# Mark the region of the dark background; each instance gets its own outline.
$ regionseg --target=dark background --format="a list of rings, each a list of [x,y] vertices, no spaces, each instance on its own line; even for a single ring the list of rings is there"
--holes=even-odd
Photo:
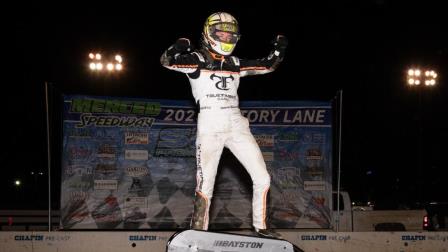
[[[376,207],[389,209],[410,208],[432,201],[448,201],[446,156],[448,139],[446,70],[448,44],[443,4],[435,1],[395,1],[385,0],[339,1],[304,3],[284,0],[271,2],[247,1],[206,1],[143,3],[64,4],[60,6],[39,3],[10,9],[3,38],[3,62],[5,66],[2,82],[2,149],[0,153],[1,179],[0,190],[2,197],[0,209],[43,209],[47,208],[47,157],[44,82],[52,82],[53,104],[59,93],[136,97],[162,99],[193,99],[186,76],[164,69],[159,62],[159,55],[179,37],[189,37],[198,47],[204,21],[212,12],[223,11],[231,13],[239,20],[242,37],[233,54],[243,58],[257,58],[266,56],[271,49],[271,40],[279,33],[290,38],[286,58],[278,70],[272,74],[243,78],[239,90],[240,100],[332,100],[339,90],[343,90],[341,186],[351,194],[353,200],[361,204],[372,201]],[[123,54],[126,69],[119,75],[100,75],[89,72],[87,54],[92,51],[97,51]],[[433,87],[411,87],[406,84],[407,68],[416,66],[435,70],[438,74],[438,84]],[[58,171],[53,171],[53,207],[58,208]],[[52,107],[52,129],[58,129],[57,107]],[[22,181],[21,187],[13,184],[18,178]],[[55,132],[53,138],[57,145],[58,136]]]

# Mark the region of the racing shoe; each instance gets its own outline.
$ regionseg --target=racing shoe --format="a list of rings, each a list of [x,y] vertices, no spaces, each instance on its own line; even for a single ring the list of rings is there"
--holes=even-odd
[[[266,238],[283,239],[283,237],[278,233],[273,230],[267,229],[261,229],[255,228],[255,232],[256,232],[258,236]]]

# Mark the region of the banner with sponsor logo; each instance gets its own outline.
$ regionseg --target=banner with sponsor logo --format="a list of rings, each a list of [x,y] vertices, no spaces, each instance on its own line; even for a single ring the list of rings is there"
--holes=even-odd
[[[196,134],[196,110],[190,101],[158,100],[109,97],[77,96],[64,96],[62,168],[61,199],[61,227],[65,229],[179,229],[188,228],[192,212],[196,178],[195,142]],[[284,102],[241,102],[242,113],[251,122],[251,130],[259,145],[272,178],[268,210],[271,227],[280,228],[329,228],[331,224],[331,177],[332,115],[330,102],[306,102],[296,101]],[[210,229],[246,228],[251,226],[251,209],[252,187],[250,177],[238,161],[229,151],[225,150],[220,162],[210,214]]]

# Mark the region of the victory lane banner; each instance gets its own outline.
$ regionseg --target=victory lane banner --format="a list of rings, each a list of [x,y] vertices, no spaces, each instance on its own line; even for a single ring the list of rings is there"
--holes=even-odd
[[[72,95],[64,97],[61,199],[61,229],[149,229],[168,230],[188,228],[192,214],[196,177],[195,143],[196,135],[196,109],[193,103],[188,101],[160,100]],[[331,224],[331,154],[332,138],[330,102],[304,102],[298,101],[280,102],[262,101],[241,103],[242,114],[250,120],[252,132],[259,145],[272,178],[268,212],[271,226],[277,228],[329,228]],[[250,177],[233,155],[225,151],[222,156],[215,186],[210,215],[210,229],[246,228],[251,226],[251,209],[252,187]]]

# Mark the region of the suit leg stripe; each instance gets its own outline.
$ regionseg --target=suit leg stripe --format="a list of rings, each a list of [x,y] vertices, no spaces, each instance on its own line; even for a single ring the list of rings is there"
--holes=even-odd
[[[266,219],[267,215],[266,217],[267,203],[267,194],[269,190],[269,187],[267,187],[263,192],[263,200],[262,198],[263,206],[262,223],[264,229],[266,229]]]
[[[209,201],[206,195],[202,193],[199,191],[196,192],[200,195],[198,196],[202,197],[205,201],[206,205],[205,206],[204,216],[203,217],[205,221],[203,223],[204,226],[202,228],[203,230],[207,230],[209,220],[208,219],[208,211],[207,211],[208,209]]]

